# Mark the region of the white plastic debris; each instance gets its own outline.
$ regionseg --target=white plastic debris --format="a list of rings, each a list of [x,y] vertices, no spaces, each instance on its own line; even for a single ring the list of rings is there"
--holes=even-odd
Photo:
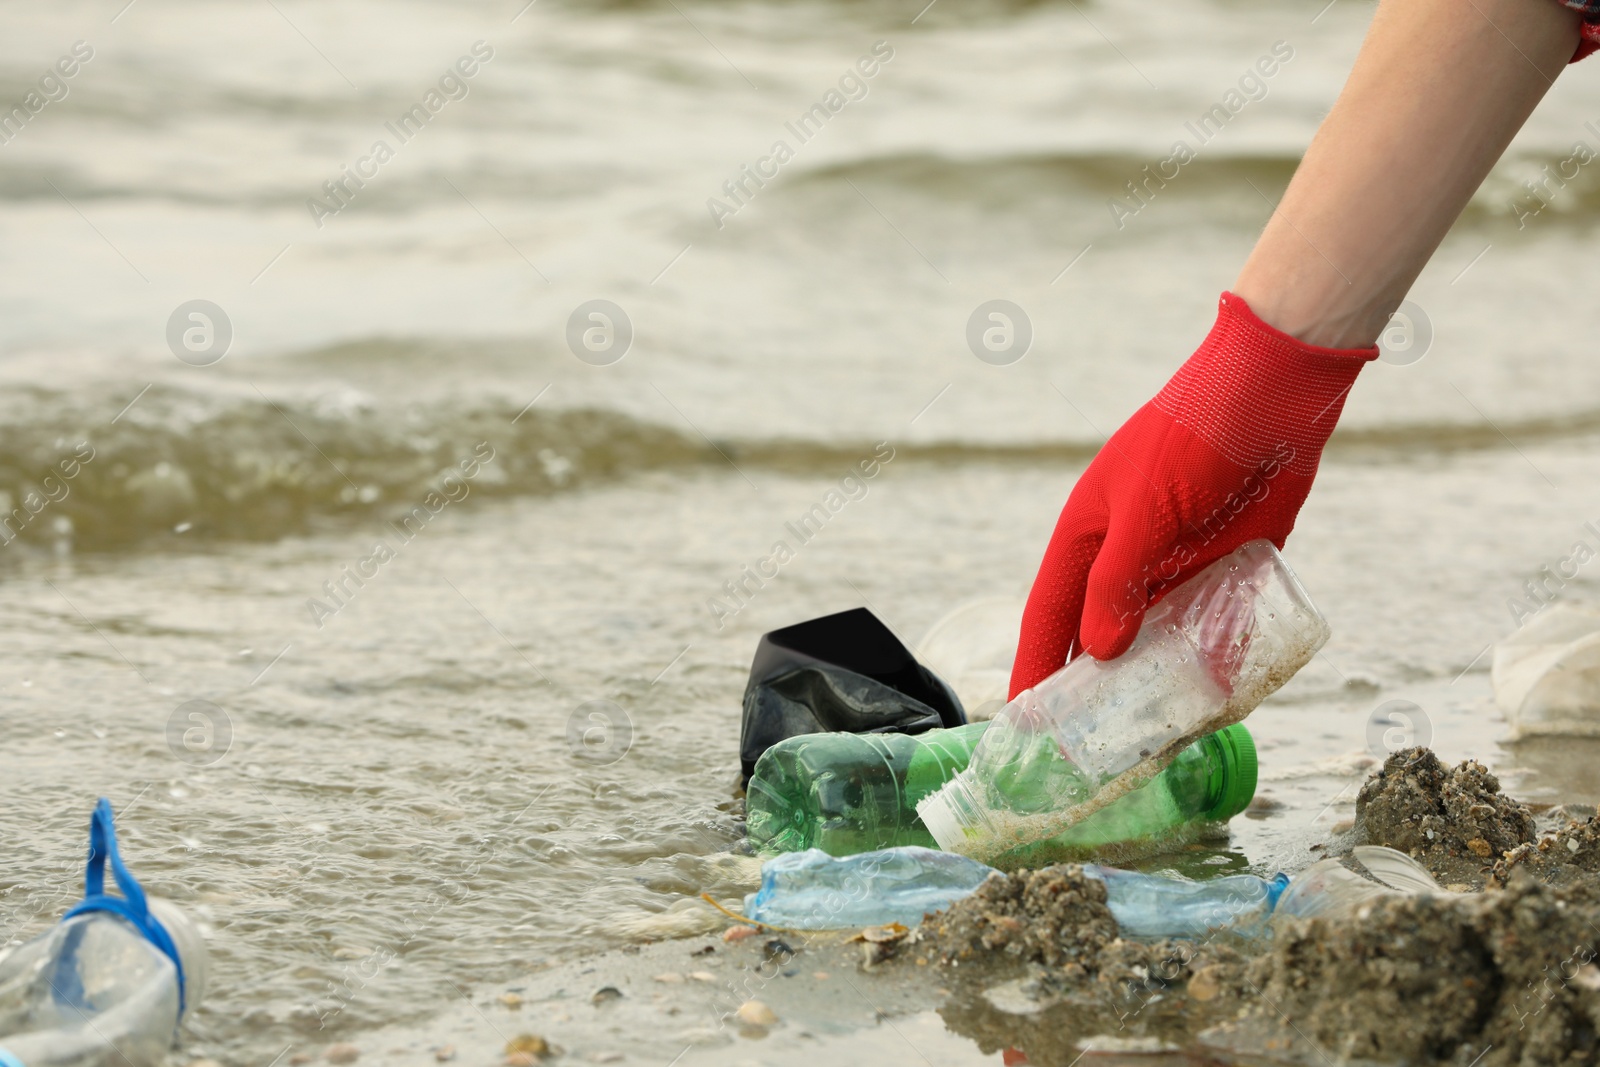
[[[1491,677],[1496,701],[1506,716],[1516,736],[1547,734],[1600,736],[1600,613],[1560,603],[1545,609],[1494,648]]]
[[[987,598],[966,603],[948,612],[930,628],[916,649],[917,659],[949,683],[961,700],[970,721],[989,720],[1006,703],[1012,663],[1016,654],[1023,602],[1008,598]]]

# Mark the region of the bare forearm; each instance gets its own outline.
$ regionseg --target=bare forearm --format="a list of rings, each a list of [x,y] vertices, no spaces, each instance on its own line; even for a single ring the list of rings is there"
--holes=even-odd
[[[1347,85],[1318,132],[1233,288],[1266,321],[1310,344],[1349,348],[1372,344],[1460,212],[1573,53],[1578,37],[1578,15],[1550,0],[1382,0]]]

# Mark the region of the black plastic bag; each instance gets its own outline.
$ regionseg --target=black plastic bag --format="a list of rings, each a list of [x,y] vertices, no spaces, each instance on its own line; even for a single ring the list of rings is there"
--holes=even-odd
[[[920,733],[930,729],[963,725],[967,719],[959,699],[945,682],[919,662],[878,618],[863,607],[768,632],[759,641],[744,697],[740,747],[743,782],[747,782],[761,754],[778,741],[801,734],[836,731],[860,733]]]

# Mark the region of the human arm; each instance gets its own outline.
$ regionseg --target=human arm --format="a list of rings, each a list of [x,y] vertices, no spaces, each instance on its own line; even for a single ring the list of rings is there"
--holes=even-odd
[[[1479,185],[1573,54],[1578,41],[1580,14],[1549,0],[1386,0],[1379,7],[1346,85],[1319,130],[1232,289],[1265,321],[1308,343],[1345,349],[1372,344]]]
[[[1360,368],[1377,354],[1372,344],[1466,203],[1578,46],[1580,15],[1549,0],[1382,0],[1344,91],[1319,130],[1201,347],[1161,392],[1112,436],[1074,488],[1058,523],[1025,609],[1010,695],[1041,681],[1079,650],[1107,660],[1127,650],[1150,603],[1216,559],[1258,536],[1282,546],[1314,478],[1320,454]]]

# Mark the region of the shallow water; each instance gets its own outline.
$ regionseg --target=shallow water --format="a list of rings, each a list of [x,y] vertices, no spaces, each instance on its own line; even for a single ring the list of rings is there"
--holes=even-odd
[[[808,616],[866,603],[912,645],[946,612],[977,597],[1021,597],[1080,464],[1194,345],[1257,227],[1283,183],[1357,44],[1369,7],[1210,2],[1176,11],[1158,29],[1131,6],[936,7],[719,4],[252,5],[212,1],[113,9],[82,3],[13,12],[0,48],[0,100],[16,99],[78,38],[96,55],[0,154],[0,489],[29,519],[0,551],[0,712],[5,728],[0,928],[6,941],[39,931],[72,899],[89,807],[103,793],[118,806],[127,857],[155,889],[195,907],[214,930],[214,991],[184,1052],[246,1064],[420,1018],[538,966],[641,937],[716,925],[695,894],[735,899],[753,882],[733,796],[739,695],[758,634]],[[1351,810],[1359,779],[1395,738],[1373,715],[1387,700],[1415,701],[1442,756],[1490,758],[1532,800],[1596,799],[1586,750],[1540,742],[1496,748],[1505,730],[1489,699],[1487,646],[1512,628],[1507,600],[1600,518],[1589,475],[1600,449],[1599,368],[1583,340],[1599,326],[1587,240],[1600,202],[1588,175],[1520,232],[1506,207],[1519,177],[1582,139],[1599,65],[1566,76],[1414,292],[1436,335],[1425,359],[1367,373],[1287,553],[1336,632],[1312,666],[1251,718],[1274,813],[1236,820],[1232,842],[1155,861],[1190,872],[1295,869]],[[1105,203],[1280,38],[1296,56],[1179,179],[1118,231]],[[481,38],[495,56],[357,198],[319,230],[303,204]],[[774,181],[717,230],[704,203],[880,39],[895,56]],[[1028,355],[1005,367],[978,361],[963,336],[974,306],[997,296],[1022,304],[1036,333]],[[225,359],[204,367],[175,360],[164,333],[175,306],[199,296],[223,306],[235,334]],[[587,365],[563,341],[572,309],[598,296],[623,306],[636,334],[620,363]],[[832,491],[846,503],[762,586],[740,576]],[[870,480],[845,477],[883,441],[894,454]],[[1593,599],[1587,570],[1562,595]]]
[[[39,928],[67,902],[89,799],[103,792],[120,808],[127,855],[155,890],[193,904],[214,930],[215,994],[194,1025],[204,1051],[243,1061],[425,1015],[465,992],[502,984],[539,965],[641,936],[720,926],[694,894],[733,898],[753,886],[733,801],[739,693],[756,636],[772,625],[865,601],[908,636],[931,624],[947,604],[1017,584],[1052,518],[1049,497],[1072,470],[894,466],[720,633],[700,602],[769,537],[772,518],[800,510],[830,483],[761,471],[755,490],[733,474],[654,475],[575,494],[487,503],[443,516],[318,631],[303,606],[327,576],[368,549],[370,529],[178,552],[26,562],[10,579],[1,622],[17,650],[0,676],[10,721],[7,927],[17,937]],[[1403,510],[1375,511],[1360,529],[1308,515],[1294,556],[1336,629],[1324,655],[1248,721],[1262,748],[1263,792],[1285,805],[1265,818],[1236,819],[1231,843],[1153,860],[1192,874],[1297,869],[1353,807],[1355,788],[1374,758],[1366,736],[1372,711],[1391,698],[1416,700],[1443,755],[1530,764],[1493,746],[1504,730],[1489,700],[1485,660],[1470,664],[1529,562],[1510,551],[1459,566],[1452,582],[1426,580],[1437,560],[1470,560],[1478,542],[1465,496],[1427,540],[1407,538]],[[1522,459],[1510,451],[1448,458],[1428,468],[1331,464],[1315,507],[1334,514],[1355,507],[1376,475],[1398,493],[1431,485],[1517,484]],[[192,767],[176,759],[166,731],[193,699],[213,702],[232,729],[231,747],[214,764]],[[1502,534],[1518,544],[1560,545],[1571,519],[1552,494],[1530,492]],[[1587,767],[1537,765],[1515,788],[1553,799],[1589,789]],[[593,700],[612,701],[632,734],[568,744],[574,722],[589,728]],[[1578,472],[1600,449],[1528,454],[1555,475]],[[644,575],[619,563],[642,553],[673,560]],[[1363,581],[1336,581],[1347,552],[1363,560]]]

